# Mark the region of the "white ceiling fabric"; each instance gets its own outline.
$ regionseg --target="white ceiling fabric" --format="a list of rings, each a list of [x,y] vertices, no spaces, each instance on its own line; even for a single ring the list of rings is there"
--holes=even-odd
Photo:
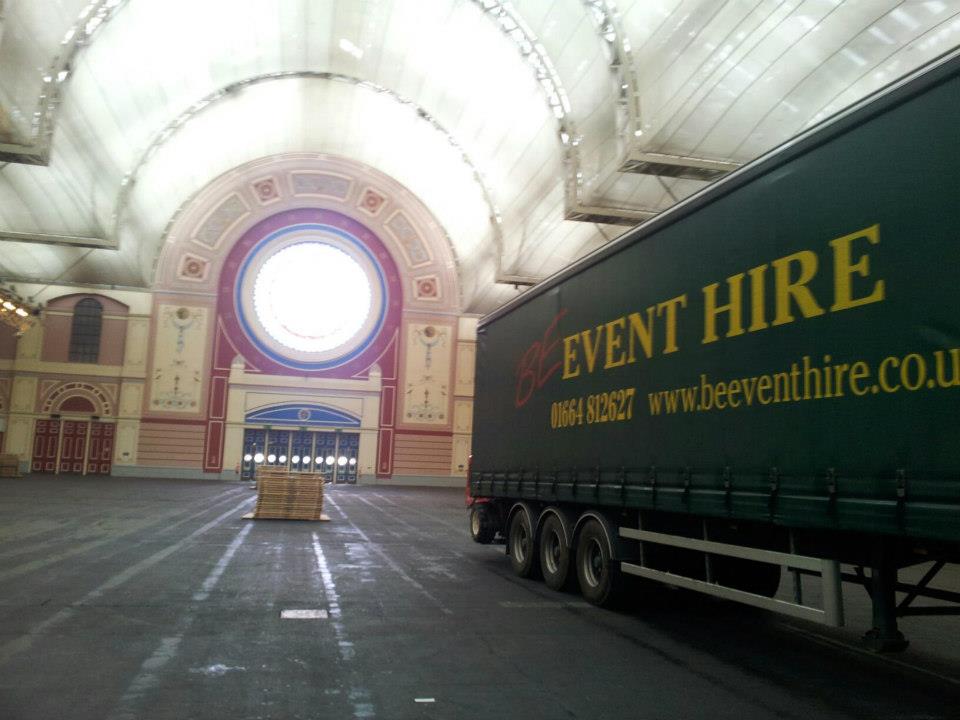
[[[53,131],[47,166],[0,162],[0,234],[42,235],[54,245],[0,239],[0,278],[149,287],[158,250],[171,219],[202,187],[237,165],[272,154],[304,151],[343,155],[386,172],[420,198],[443,226],[458,260],[465,311],[486,312],[518,292],[509,280],[525,281],[552,273],[621,232],[626,218],[667,207],[705,185],[698,180],[621,172],[625,160],[644,152],[730,163],[744,163],[815,123],[959,44],[960,0],[594,0],[256,0],[5,0],[0,39],[0,117],[34,145],[43,147],[42,95],[55,88],[59,99],[49,117]],[[117,250],[64,246],[51,234],[117,244]],[[578,214],[620,226],[567,220]],[[563,92],[563,107],[551,106],[552,88]]]

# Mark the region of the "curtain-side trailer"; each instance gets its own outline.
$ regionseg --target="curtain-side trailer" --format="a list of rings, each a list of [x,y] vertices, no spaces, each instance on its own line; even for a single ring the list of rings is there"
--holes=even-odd
[[[927,585],[940,568],[960,557],[960,110],[960,54],[953,52],[722,179],[521,295],[479,322],[472,467],[468,479],[471,532],[479,543],[503,536],[513,569],[521,576],[539,574],[555,590],[577,580],[585,599],[603,605],[616,596],[625,573],[837,625],[842,623],[841,581],[859,582],[869,590],[873,606],[872,639],[881,650],[904,647],[897,616],[956,612],[956,606],[917,607],[916,597],[958,602],[960,594]],[[818,608],[803,604],[801,577],[820,575],[824,599]],[[899,569],[932,560],[931,572],[909,588],[898,580]],[[793,599],[775,599],[783,567],[795,581]],[[896,591],[910,590],[898,606]]]

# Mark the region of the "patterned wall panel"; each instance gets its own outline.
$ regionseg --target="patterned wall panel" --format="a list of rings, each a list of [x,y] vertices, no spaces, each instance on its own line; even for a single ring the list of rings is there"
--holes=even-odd
[[[397,240],[408,267],[413,268],[421,267],[431,263],[432,259],[429,249],[422,239],[411,221],[404,212],[398,210],[386,221],[385,226],[392,236]]]
[[[450,400],[450,376],[452,353],[452,328],[446,325],[422,323],[410,323],[406,330],[406,346],[403,379],[401,423],[408,424],[448,426],[450,422],[449,414]]]
[[[121,388],[119,408],[118,415],[125,417],[139,417],[141,413],[144,387],[142,383],[138,382],[124,382]]]
[[[350,177],[331,173],[315,172],[294,172],[290,174],[293,194],[299,196],[325,197],[340,200],[344,200],[349,196],[353,182]]]
[[[145,317],[130,317],[128,321],[124,364],[128,371],[145,371],[147,359],[147,353],[150,328],[150,320]]]
[[[202,405],[203,379],[205,368],[206,342],[209,310],[204,307],[193,307],[162,304],[157,307],[155,338],[149,405],[149,410],[157,412],[198,413]]]
[[[475,362],[476,354],[476,347],[475,343],[458,343],[457,352],[456,377],[455,384],[455,394],[460,395],[473,395],[474,391]]]
[[[248,212],[248,208],[241,196],[237,193],[233,193],[225,198],[204,220],[192,238],[194,242],[209,249],[216,249],[223,238],[233,226],[239,222]]]
[[[455,401],[453,431],[457,433],[472,433],[473,405],[473,400],[463,400],[459,399]]]
[[[30,413],[34,412],[36,401],[36,396],[38,384],[37,378],[33,377],[16,377],[14,378],[11,395],[10,409],[15,412]]]

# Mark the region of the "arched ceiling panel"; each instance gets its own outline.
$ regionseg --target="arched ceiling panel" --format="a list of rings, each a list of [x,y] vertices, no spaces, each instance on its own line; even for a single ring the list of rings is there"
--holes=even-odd
[[[149,276],[168,221],[192,197],[216,177],[254,159],[303,151],[341,155],[378,168],[424,200],[447,232],[457,257],[469,268],[493,260],[488,250],[494,243],[489,207],[470,165],[445,134],[419,116],[415,107],[401,103],[389,94],[342,80],[317,78],[272,79],[240,89],[208,107],[180,129],[142,166],[120,220],[121,247],[142,247],[139,260],[143,273]],[[239,115],[256,124],[259,132],[247,142],[223,142],[223,128]],[[276,107],[285,107],[287,113],[274,112]],[[424,156],[430,157],[430,163],[421,162]]]

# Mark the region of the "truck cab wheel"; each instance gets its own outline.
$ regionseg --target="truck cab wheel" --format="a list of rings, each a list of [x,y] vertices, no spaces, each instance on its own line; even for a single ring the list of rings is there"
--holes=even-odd
[[[528,514],[523,510],[519,510],[512,515],[509,525],[507,542],[510,560],[513,571],[519,577],[528,578],[536,575],[538,563],[538,556],[534,533]]]
[[[493,541],[496,531],[494,519],[489,507],[486,503],[473,505],[470,514],[470,530],[472,539],[477,543],[488,544]]]
[[[610,541],[601,523],[594,519],[588,519],[578,535],[575,566],[582,597],[592,604],[603,607],[610,607],[620,598],[621,576],[618,564],[610,555]]]
[[[539,548],[540,554],[540,565],[545,584],[553,590],[562,590],[567,588],[571,577],[570,566],[570,549],[567,544],[563,526],[559,518],[551,513],[544,521],[540,534]]]

